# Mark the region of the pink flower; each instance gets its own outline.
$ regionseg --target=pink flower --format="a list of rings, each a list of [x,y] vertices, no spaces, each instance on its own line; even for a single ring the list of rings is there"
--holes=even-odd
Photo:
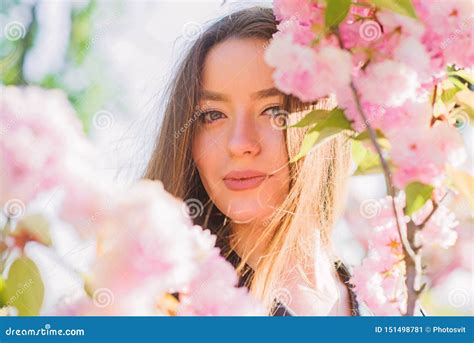
[[[392,138],[392,143],[396,144],[398,137],[398,131],[407,128],[416,128],[420,130],[423,130],[427,129],[430,123],[432,110],[431,104],[425,98],[420,101],[408,101],[399,107],[384,107],[385,111],[378,122],[375,123],[374,127],[382,130],[386,136]]]
[[[389,228],[393,229],[396,223],[392,203],[391,196],[386,196],[386,197],[377,201],[375,206],[377,211],[375,216],[369,219],[369,222],[372,227],[378,227]],[[404,214],[403,209],[405,206],[405,194],[402,190],[395,198],[395,202],[399,221],[402,225],[406,222],[406,218],[404,218]],[[361,209],[364,210],[364,208]]]
[[[360,76],[356,81],[357,88],[362,99],[373,104],[382,105],[390,107],[396,107],[401,105],[415,94],[418,85],[416,73],[404,64],[389,60],[385,60],[378,63],[370,64],[365,73]]]
[[[317,76],[315,68],[315,62],[316,54],[314,50],[305,46],[300,46],[292,42],[292,37],[288,35],[279,35],[273,39],[265,54],[265,59],[268,64],[276,68],[273,77],[276,85],[283,93],[295,95],[304,101],[310,101],[316,99],[318,95],[312,89],[313,85],[317,82]]]
[[[217,251],[204,262],[195,278],[191,282],[184,293],[180,297],[181,302],[177,315],[221,316],[264,315],[263,307],[249,294],[246,288],[240,288],[236,287],[238,279],[236,272],[231,265],[222,258]]]
[[[421,43],[420,39],[411,36],[406,38],[402,38],[398,45],[393,52],[393,59],[398,62],[402,63],[415,71],[420,82],[428,82],[435,72],[431,68],[431,59],[425,46]]]
[[[93,168],[98,165],[92,163],[89,165],[81,164],[72,157],[67,159],[69,160],[71,172],[67,180],[64,180],[61,188],[62,192],[62,200],[59,212],[59,218],[63,221],[73,225],[82,238],[86,238],[95,237],[101,229],[105,226],[107,219],[112,215],[111,208],[113,203],[112,199],[116,196],[116,187],[111,181],[100,178]]]
[[[278,32],[274,34],[274,38],[283,35],[288,35],[292,37],[292,41],[297,44],[304,45],[309,45],[316,35],[312,30],[310,25],[306,24],[302,24],[295,18],[291,18],[283,21],[277,26]]]
[[[93,150],[86,140],[81,128],[81,124],[75,114],[64,93],[56,90],[47,91],[34,87],[19,88],[15,87],[1,87],[0,110],[0,169],[2,173],[0,180],[0,201],[2,205],[11,198],[19,199],[26,203],[33,199],[40,192],[50,190],[66,181],[71,170],[68,156],[73,156],[79,161],[86,163]]]
[[[354,268],[353,274],[351,278],[351,283],[355,286],[354,289],[357,295],[358,301],[365,302],[370,309],[375,315],[384,316],[398,316],[403,314],[406,310],[406,290],[404,286],[404,264],[400,263],[389,271],[382,272],[374,268],[374,263],[369,259],[365,259],[361,266]]]
[[[338,90],[347,87],[350,83],[351,79],[352,65],[351,54],[344,50],[331,46],[323,46],[316,55],[316,68],[319,82],[315,86],[321,96],[326,96],[331,93],[337,93]]]
[[[293,94],[305,102],[313,101],[319,98],[327,96],[350,83],[350,75],[352,67],[351,60],[351,55],[347,52],[331,46],[326,46],[322,48],[317,52],[310,48],[305,46],[300,46],[292,42],[292,38],[288,35],[277,35],[273,40],[266,52],[265,59],[268,64],[276,68],[273,76],[276,84],[279,89],[288,94]]]
[[[422,37],[422,41],[427,48],[433,61],[433,65],[441,69],[447,64],[453,63],[460,67],[470,68],[474,63],[474,47],[472,43],[473,35],[472,27],[474,16],[472,9],[472,2],[468,0],[455,0],[451,1],[437,0],[432,1],[429,6],[424,2],[417,0],[414,4],[422,22],[427,29]]]
[[[361,265],[355,268],[351,281],[354,286],[358,299],[365,302],[375,315],[401,315],[406,311],[405,282],[405,270],[403,249],[393,210],[391,197],[387,197],[374,204],[377,214],[374,218],[370,218],[369,222],[373,228],[368,240],[368,253]],[[405,193],[401,191],[395,199],[399,222],[402,232],[406,232],[406,226],[407,220],[402,211],[405,206]]]
[[[454,245],[457,239],[457,232],[454,230],[459,224],[454,213],[450,212],[448,208],[443,205],[439,205],[438,207],[419,233],[419,239],[423,245],[436,245],[446,249]],[[432,212],[433,206],[431,201],[428,201],[420,210],[413,214],[413,221],[418,225],[424,222],[428,215]]]
[[[156,294],[184,286],[196,271],[197,267],[195,246],[193,242],[192,223],[183,210],[184,204],[167,193],[159,181],[140,181],[128,191],[120,195],[110,210],[110,214],[99,237],[99,255],[92,269],[91,279],[95,287],[106,287],[118,294],[126,293],[139,286],[152,283]]]
[[[394,176],[394,182],[397,187],[402,188],[408,183],[414,181],[418,181],[439,186],[444,177],[445,164],[454,162],[457,164],[461,163],[465,160],[466,156],[462,140],[457,131],[446,122],[435,124],[432,128],[425,127],[405,126],[397,133],[394,131],[388,136],[393,145],[391,153],[392,159],[397,167]]]
[[[308,0],[275,0],[273,3],[274,12],[276,17],[278,21],[287,20],[293,18],[297,20],[301,23],[308,24],[320,17],[322,12],[320,8],[315,4]]]
[[[396,31],[402,36],[409,37],[420,38],[424,32],[425,28],[419,21],[410,17],[395,13],[396,12],[382,10],[377,13],[377,18],[383,27],[384,32],[388,33],[392,33]]]
[[[467,156],[464,144],[463,139],[458,130],[446,122],[438,122],[433,127],[431,132],[432,136],[432,141],[438,154],[439,152],[438,158],[440,162],[447,163],[455,167],[462,165],[467,158]]]

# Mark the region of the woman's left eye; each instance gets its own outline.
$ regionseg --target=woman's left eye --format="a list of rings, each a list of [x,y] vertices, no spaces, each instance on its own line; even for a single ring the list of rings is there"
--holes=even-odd
[[[268,115],[272,117],[275,117],[284,114],[284,112],[280,106],[273,106],[268,108],[263,111],[263,114]]]

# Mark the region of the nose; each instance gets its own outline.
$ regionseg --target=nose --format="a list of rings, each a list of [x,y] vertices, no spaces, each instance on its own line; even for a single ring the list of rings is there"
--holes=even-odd
[[[255,120],[249,113],[242,111],[236,114],[230,133],[228,143],[228,148],[230,155],[234,157],[259,155],[261,149],[260,140],[261,140]]]

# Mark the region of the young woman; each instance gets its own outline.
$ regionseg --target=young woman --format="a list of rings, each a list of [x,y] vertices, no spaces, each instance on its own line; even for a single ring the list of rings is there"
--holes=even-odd
[[[309,108],[331,108],[335,105],[327,98],[312,104],[306,104],[277,90],[272,79],[273,70],[264,61],[265,48],[276,31],[277,24],[271,9],[256,7],[228,15],[211,26],[195,41],[183,60],[167,94],[169,98],[155,148],[145,174],[145,178],[161,180],[167,191],[184,200],[201,203],[203,208],[194,219],[195,223],[216,233],[221,251],[236,267],[241,276],[240,283],[249,287],[250,291],[264,303],[271,315],[359,315],[358,305],[348,282],[349,275],[344,266],[334,255],[331,243],[331,230],[343,204],[351,151],[345,136],[334,137],[295,163],[289,161],[300,149],[305,129],[286,127],[302,118]]]

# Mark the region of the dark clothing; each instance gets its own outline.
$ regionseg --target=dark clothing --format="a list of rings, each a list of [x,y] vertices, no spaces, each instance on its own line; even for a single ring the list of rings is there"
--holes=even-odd
[[[356,299],[356,295],[353,290],[353,286],[348,282],[351,276],[346,266],[340,261],[336,261],[335,264],[336,269],[341,280],[348,288],[350,301],[351,313],[352,316],[360,316],[359,304]],[[248,285],[254,273],[253,269],[246,263],[239,281],[239,287],[243,286]],[[276,301],[274,311],[274,316],[292,316],[288,311],[284,305]],[[241,260],[240,256],[232,249],[229,254],[226,258],[236,269]]]

